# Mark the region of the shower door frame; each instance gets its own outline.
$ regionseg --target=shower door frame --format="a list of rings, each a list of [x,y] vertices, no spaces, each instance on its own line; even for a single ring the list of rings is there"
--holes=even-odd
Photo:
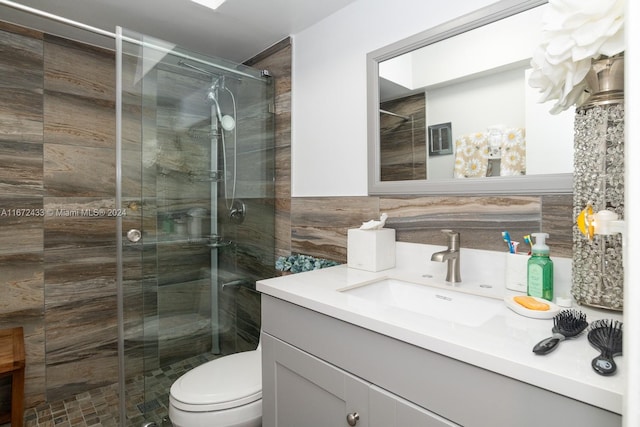
[[[123,42],[133,43],[143,48],[149,48],[157,50],[165,55],[175,55],[194,62],[218,69],[223,73],[232,73],[260,81],[264,83],[268,82],[270,76],[266,73],[257,71],[260,75],[253,75],[218,64],[206,62],[195,56],[176,52],[164,46],[144,42],[125,36],[122,28],[118,26],[116,33],[116,188],[115,207],[124,208],[123,195],[123,145],[123,77],[122,73],[124,50]],[[117,244],[117,272],[118,342],[120,415],[121,425],[128,425],[129,415],[125,402],[128,391],[126,381],[127,381],[125,345],[125,339],[127,332],[125,326],[125,302],[126,297],[123,286],[124,264],[123,246],[126,245],[124,237],[125,233],[124,218],[119,216],[116,220]],[[210,250],[211,286],[211,293],[217,292],[218,280],[218,249],[214,247]],[[217,213],[215,208],[218,202],[218,192],[217,185],[211,185],[211,234],[217,234]],[[217,313],[217,308],[212,297],[211,311],[212,323]],[[217,164],[217,153],[211,150],[211,164]],[[212,119],[212,132],[219,126]],[[142,366],[145,373],[146,359],[143,357]],[[140,231],[144,222],[140,217]],[[272,108],[267,108],[268,112],[273,114]],[[142,415],[147,418],[146,408]],[[273,103],[273,92],[271,98],[269,102]],[[212,146],[218,142],[211,140]],[[212,334],[217,333],[212,326]],[[144,393],[148,393],[145,384]],[[270,149],[275,149],[273,143]],[[140,144],[144,140],[141,136]],[[139,131],[143,132],[144,126]]]

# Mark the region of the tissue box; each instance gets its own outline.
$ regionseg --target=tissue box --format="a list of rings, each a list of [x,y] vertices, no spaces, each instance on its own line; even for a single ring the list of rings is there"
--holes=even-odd
[[[395,229],[383,229],[372,230],[348,229],[347,256],[347,261],[348,267],[363,270],[375,272],[395,267]]]

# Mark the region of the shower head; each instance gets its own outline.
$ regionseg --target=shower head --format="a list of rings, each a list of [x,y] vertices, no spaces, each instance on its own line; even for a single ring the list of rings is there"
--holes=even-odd
[[[235,120],[232,116],[228,115],[222,115],[219,103],[216,96],[216,90],[218,83],[217,80],[209,89],[206,95],[206,101],[215,106],[216,112],[216,116],[222,128],[227,131],[232,131],[235,127]]]
[[[219,118],[222,128],[227,131],[231,131],[235,128],[236,122],[235,124],[235,120],[232,116],[228,115],[224,115],[220,120]]]

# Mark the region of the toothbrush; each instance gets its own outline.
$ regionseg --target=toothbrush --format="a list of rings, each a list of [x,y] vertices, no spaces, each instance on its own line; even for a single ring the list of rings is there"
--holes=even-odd
[[[510,233],[509,235],[508,231],[503,231],[502,234],[503,239],[506,243],[507,242],[509,250],[510,253],[514,253],[514,249],[512,243],[511,244]]]
[[[531,252],[532,243],[531,240],[531,236],[529,235],[525,235],[523,238],[525,243],[529,246],[529,251],[528,253],[530,256]]]

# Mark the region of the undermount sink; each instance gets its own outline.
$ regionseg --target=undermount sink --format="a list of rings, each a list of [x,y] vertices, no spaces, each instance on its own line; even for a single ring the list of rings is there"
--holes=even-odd
[[[354,297],[378,304],[428,316],[468,326],[479,326],[495,316],[504,306],[503,301],[482,296],[469,294],[391,278],[385,278],[380,280],[339,290],[344,293]]]

